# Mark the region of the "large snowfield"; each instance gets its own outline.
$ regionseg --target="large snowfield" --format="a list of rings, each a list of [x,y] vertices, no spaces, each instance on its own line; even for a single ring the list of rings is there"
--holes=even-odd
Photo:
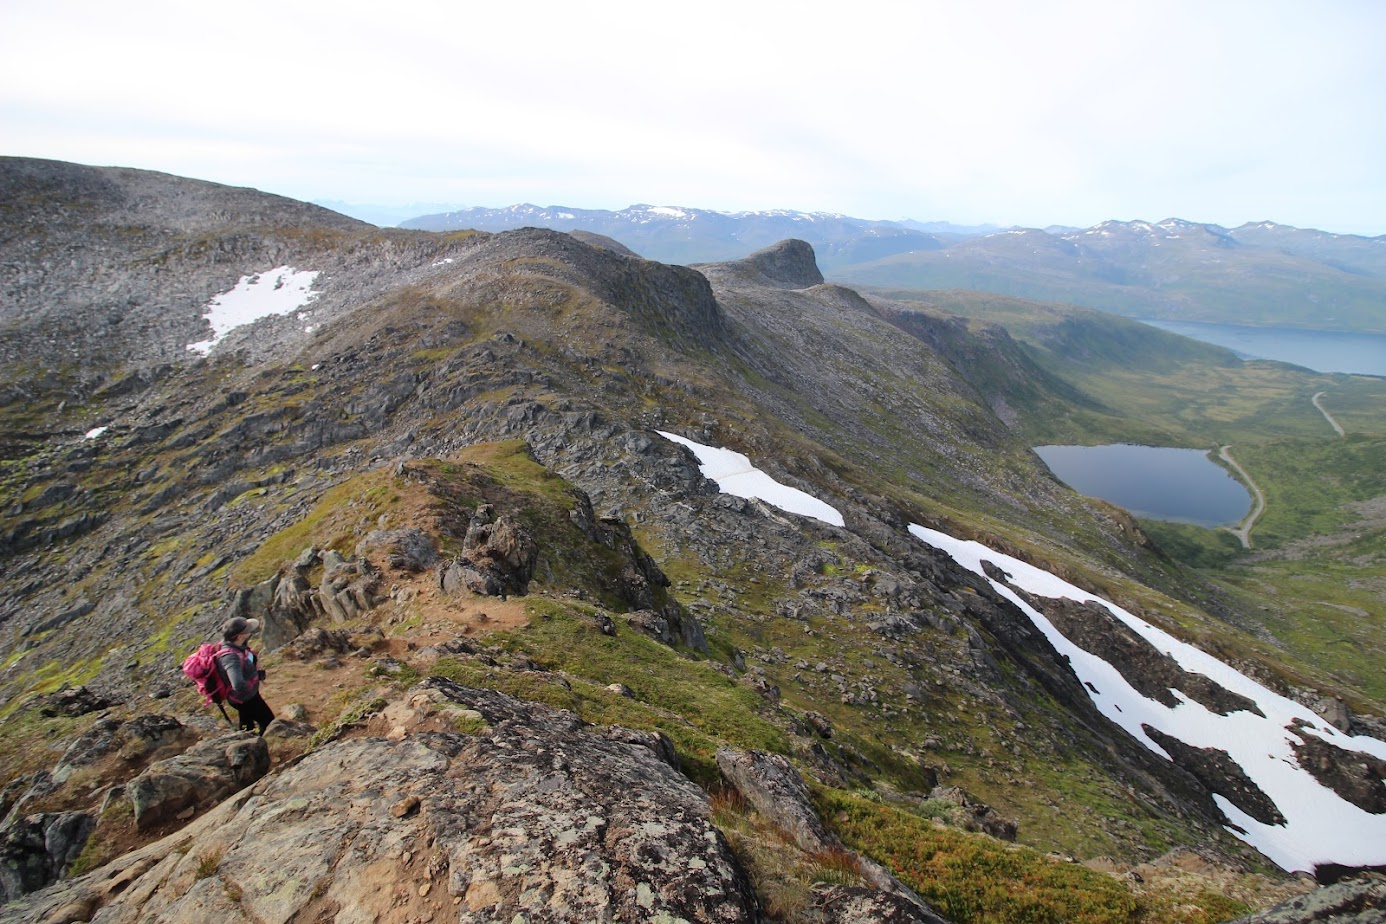
[[[1344,735],[1306,707],[1273,692],[1198,649],[1180,641],[1121,608],[1036,567],[973,542],[913,524],[908,530],[919,540],[946,553],[961,566],[987,580],[994,589],[1021,609],[1068,661],[1099,711],[1152,751],[1167,759],[1169,755],[1142,730],[1144,724],[1195,747],[1224,750],[1275,804],[1286,821],[1283,825],[1266,825],[1250,817],[1219,795],[1213,797],[1231,824],[1227,829],[1287,870],[1313,871],[1317,865],[1369,866],[1386,865],[1386,815],[1373,815],[1344,800],[1299,765],[1293,748],[1309,731],[1338,748],[1386,759],[1386,743],[1372,737]],[[981,566],[987,560],[1010,576],[1009,582],[1035,596],[1096,602],[1187,671],[1206,676],[1228,690],[1255,701],[1264,717],[1243,710],[1222,716],[1172,690],[1179,703],[1171,708],[1141,695],[1125,679],[1118,668],[1072,643],[1006,585],[987,577]],[[842,525],[841,513],[820,500],[773,481],[739,453],[702,445],[662,431],[665,437],[690,448],[699,459],[701,470],[727,493],[756,498],[781,509]],[[1297,721],[1306,727],[1305,734],[1294,730]]]
[[[304,308],[315,299],[317,294],[310,290],[318,275],[319,271],[298,271],[287,265],[265,271],[242,276],[237,285],[230,290],[211,299],[206,307],[206,316],[213,329],[212,339],[189,344],[187,350],[205,355],[228,333],[235,328],[272,315],[285,315]]]

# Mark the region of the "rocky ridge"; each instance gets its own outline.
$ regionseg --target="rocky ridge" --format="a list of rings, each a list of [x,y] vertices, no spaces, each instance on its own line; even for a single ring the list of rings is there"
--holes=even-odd
[[[855,292],[822,284],[807,247],[785,244],[740,265],[670,268],[545,231],[457,237],[353,230],[327,223],[319,236],[247,232],[255,259],[302,263],[317,252],[339,261],[321,295],[339,306],[314,333],[261,323],[199,361],[158,366],[152,355],[75,382],[60,371],[32,383],[27,435],[11,442],[0,549],[7,578],[0,590],[0,628],[6,640],[0,706],[11,719],[39,712],[34,692],[66,689],[76,715],[45,719],[56,735],[91,722],[102,709],[133,709],[185,695],[172,656],[234,612],[263,615],[293,684],[320,672],[388,686],[380,705],[366,692],[341,727],[362,729],[433,761],[444,759],[391,715],[412,702],[406,678],[458,662],[466,674],[566,699],[676,730],[686,774],[715,786],[715,746],[769,742],[819,785],[866,788],[924,802],[941,780],[961,783],[1021,823],[1054,813],[1017,797],[1036,786],[1037,765],[1063,759],[1097,792],[1134,803],[1137,821],[1092,819],[1083,831],[1131,859],[1151,859],[1145,826],[1236,854],[1204,784],[1112,732],[1049,646],[1020,613],[941,556],[903,536],[903,527],[975,506],[1040,531],[1056,525],[1110,556],[1087,564],[1099,580],[1120,582],[1125,571],[1171,579],[1129,531],[1099,507],[1083,505],[1050,481],[946,356],[891,326]],[[716,493],[687,453],[652,432],[669,428],[745,450],[785,482],[810,488],[845,511],[845,529],[796,519],[757,503]],[[526,642],[547,625],[581,627],[567,640],[648,638],[689,656],[662,664],[663,684],[615,667],[564,662],[563,649]],[[675,721],[663,694],[708,657],[745,727],[709,732],[698,709]],[[507,625],[513,647],[490,652],[476,642],[522,594],[543,606]],[[880,903],[911,913],[858,878],[831,895],[836,907]],[[478,719],[466,716],[420,734],[476,736]],[[188,269],[215,291],[233,262]],[[335,715],[324,700],[314,717],[330,734]],[[444,625],[465,612],[467,632],[415,628]],[[31,333],[20,326],[5,333],[16,351]],[[277,763],[309,745],[278,743]],[[40,772],[47,752],[38,747],[24,772]],[[99,439],[76,438],[97,423],[111,426]],[[73,297],[94,318],[101,308]]]

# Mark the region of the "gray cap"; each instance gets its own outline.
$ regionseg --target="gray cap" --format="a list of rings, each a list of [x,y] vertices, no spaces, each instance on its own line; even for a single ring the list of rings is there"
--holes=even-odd
[[[248,632],[253,633],[259,630],[260,624],[259,620],[237,616],[229,619],[222,625],[222,632],[224,640],[229,640]]]

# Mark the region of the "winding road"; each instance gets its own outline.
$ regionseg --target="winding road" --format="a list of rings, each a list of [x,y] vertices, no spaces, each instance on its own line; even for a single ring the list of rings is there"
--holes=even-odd
[[[1230,444],[1219,448],[1219,457],[1235,470],[1247,486],[1252,490],[1255,501],[1253,508],[1243,520],[1235,527],[1224,527],[1238,537],[1244,549],[1251,549],[1250,533],[1256,522],[1265,510],[1266,505],[1263,493],[1249,475],[1230,454]]]
[[[1263,493],[1245,470],[1230,454],[1230,444],[1220,447],[1219,457],[1234,470],[1251,490],[1255,499],[1254,507],[1236,527],[1223,527],[1238,537],[1244,549],[1251,549],[1251,531],[1259,517],[1264,513],[1266,505]],[[1331,415],[1321,402],[1326,393],[1321,391],[1312,396],[1312,403],[1334,429],[1340,438],[1346,438],[1345,430]]]

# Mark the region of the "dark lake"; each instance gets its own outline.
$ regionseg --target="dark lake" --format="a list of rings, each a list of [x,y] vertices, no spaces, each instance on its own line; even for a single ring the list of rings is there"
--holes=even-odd
[[[1305,330],[1275,327],[1249,327],[1234,325],[1141,319],[1143,323],[1185,336],[1231,349],[1243,358],[1266,359],[1292,363],[1318,372],[1363,374],[1386,376],[1386,334]]]
[[[1202,450],[1116,444],[1100,446],[1041,446],[1034,449],[1059,479],[1084,495],[1100,498],[1121,506],[1137,517],[1183,522],[1210,527],[1236,524],[1249,512],[1253,500],[1245,487]]]

